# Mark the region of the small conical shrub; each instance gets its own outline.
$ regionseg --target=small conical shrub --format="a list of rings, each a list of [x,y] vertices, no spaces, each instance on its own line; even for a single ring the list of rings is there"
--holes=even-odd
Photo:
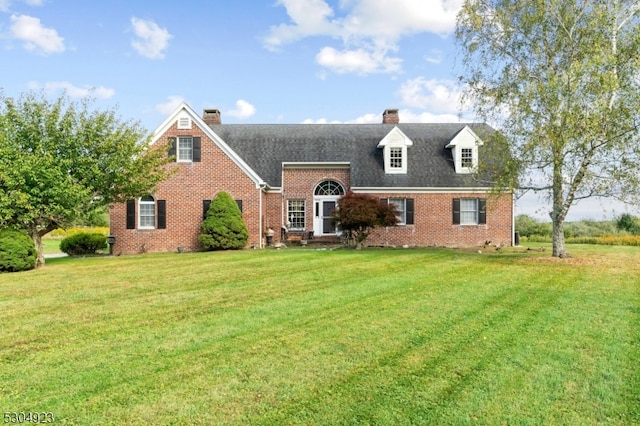
[[[12,229],[0,229],[0,272],[16,272],[34,269],[36,264],[37,254],[34,243],[30,236],[25,232]]]
[[[242,218],[242,213],[233,198],[227,192],[219,192],[212,201],[208,211],[206,217],[201,226],[201,233],[199,236],[199,240],[203,249],[208,250],[217,250],[240,249],[246,246],[248,239],[248,230]]]

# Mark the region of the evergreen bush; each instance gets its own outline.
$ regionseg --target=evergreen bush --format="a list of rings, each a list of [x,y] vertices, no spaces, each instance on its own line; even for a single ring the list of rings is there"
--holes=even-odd
[[[99,250],[103,250],[107,248],[107,244],[105,235],[98,233],[90,233],[85,232],[72,235],[65,238],[61,241],[60,246],[61,251],[71,256],[95,254]]]
[[[201,232],[199,239],[202,248],[206,250],[219,250],[240,249],[246,246],[248,239],[248,230],[242,218],[242,214],[237,204],[231,196],[225,192],[219,192],[212,201],[208,211],[206,217],[201,226]]]
[[[29,236],[26,232],[7,228],[5,229],[0,229],[0,272],[16,272],[34,269],[36,264],[37,254],[33,240]]]

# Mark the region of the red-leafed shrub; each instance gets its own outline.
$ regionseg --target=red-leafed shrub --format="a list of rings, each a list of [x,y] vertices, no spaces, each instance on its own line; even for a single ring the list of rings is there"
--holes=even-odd
[[[371,232],[376,227],[393,226],[398,223],[396,209],[391,205],[383,204],[380,199],[369,195],[349,192],[338,200],[338,208],[334,211],[333,216],[336,224],[347,237],[355,241],[357,249],[361,249],[364,242]]]

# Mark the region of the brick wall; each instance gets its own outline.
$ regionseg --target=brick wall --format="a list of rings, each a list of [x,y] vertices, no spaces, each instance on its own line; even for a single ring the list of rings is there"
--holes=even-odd
[[[177,172],[167,180],[161,183],[153,195],[156,200],[166,200],[166,229],[143,230],[139,229],[126,230],[126,204],[114,204],[110,210],[110,231],[116,238],[113,254],[129,254],[134,253],[176,251],[180,248],[185,251],[199,250],[198,234],[203,212],[202,202],[206,199],[211,200],[219,191],[226,191],[235,199],[243,200],[243,218],[248,228],[249,234],[248,246],[260,243],[260,191],[252,180],[197,127],[189,130],[178,130],[175,125],[153,145],[153,149],[161,149],[167,151],[167,138],[171,136],[187,135],[201,137],[201,162],[185,163],[172,163],[168,167],[177,168]],[[136,203],[136,217],[139,210]]]
[[[369,237],[365,243],[370,245],[419,246],[477,246],[489,241],[493,244],[506,245],[510,246],[512,241],[512,224],[513,205],[511,195],[491,195],[469,192],[471,193],[414,193],[400,194],[388,193],[375,195],[381,198],[414,198],[414,225],[400,225],[393,227],[376,229]],[[487,202],[486,224],[476,225],[453,225],[452,204],[454,198],[468,198],[486,198]]]

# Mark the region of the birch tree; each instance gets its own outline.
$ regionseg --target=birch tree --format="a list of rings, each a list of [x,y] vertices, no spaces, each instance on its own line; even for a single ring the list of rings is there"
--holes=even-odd
[[[523,191],[530,190],[543,193],[550,199],[554,257],[568,257],[564,237],[564,222],[571,207],[579,200],[592,197],[613,197],[627,202],[635,200],[638,194],[640,155],[638,132],[640,104],[640,0],[466,0],[458,16],[456,38],[461,51],[464,70],[460,78],[466,97],[480,117],[495,124],[512,159],[497,182],[499,186]]]

